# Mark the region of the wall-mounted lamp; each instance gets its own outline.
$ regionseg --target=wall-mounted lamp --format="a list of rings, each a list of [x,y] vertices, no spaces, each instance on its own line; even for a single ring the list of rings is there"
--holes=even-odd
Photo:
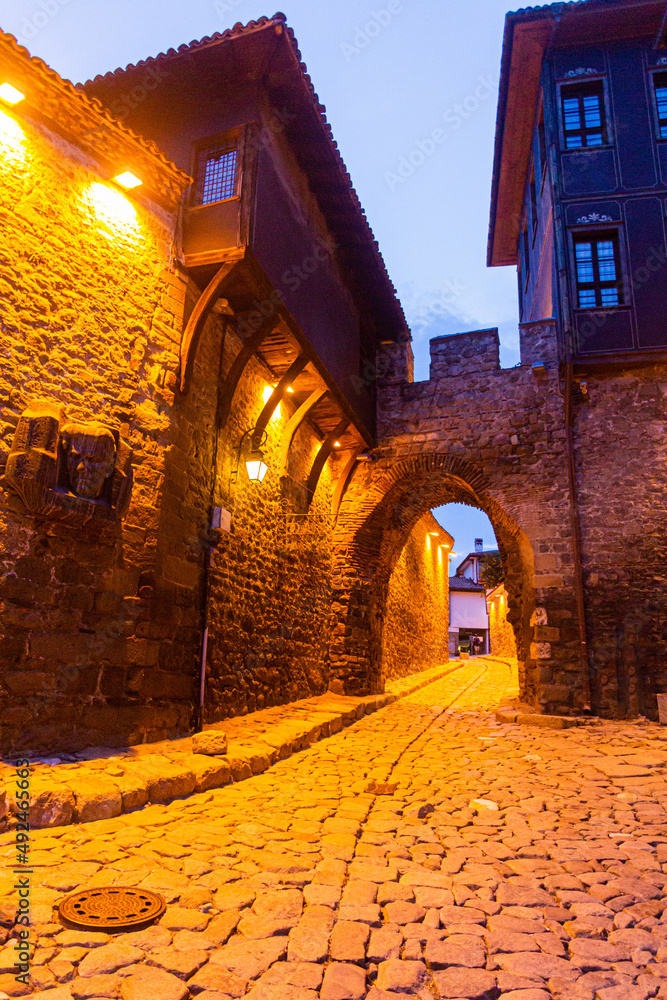
[[[143,183],[138,177],[129,171],[124,171],[113,178],[114,182],[126,189],[131,189],[139,186]]]
[[[25,95],[20,91],[8,82],[0,83],[0,99],[6,103],[12,105],[16,104],[23,100]]]
[[[244,460],[249,481],[262,482],[269,468],[264,461],[264,455],[261,449],[267,438],[266,431],[258,437],[255,432],[255,428],[250,428],[242,435],[237,448],[236,465],[231,475],[231,483],[237,482],[238,474],[245,443],[250,437],[250,448]]]

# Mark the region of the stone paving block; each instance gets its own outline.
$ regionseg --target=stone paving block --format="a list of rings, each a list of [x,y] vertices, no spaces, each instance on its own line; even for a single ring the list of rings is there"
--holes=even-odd
[[[230,997],[241,997],[245,995],[248,984],[247,980],[235,974],[223,966],[215,964],[209,962],[197,971],[195,975],[188,979],[187,984],[191,992],[203,995],[204,991],[215,991]]]
[[[406,961],[394,959],[381,962],[378,967],[377,984],[378,989],[387,991],[413,993],[428,979],[428,973],[425,964],[420,961]]]
[[[210,959],[211,963],[221,965],[233,972],[239,977],[247,980],[256,979],[266,971],[272,963],[283,957],[287,953],[288,937],[279,937],[260,941],[246,940],[239,938],[235,938],[226,945],[212,953]]]
[[[339,962],[332,962],[326,969],[320,993],[321,1000],[360,1000],[366,993],[366,972],[357,966]]]
[[[189,993],[188,987],[176,977],[162,970],[145,967],[139,973],[130,976],[122,981],[120,996],[123,1000],[165,1000],[187,1000]]]
[[[468,1000],[490,1000],[496,988],[496,977],[490,972],[484,970],[474,969],[470,970],[457,968],[433,972],[432,977],[440,996],[449,1000],[453,998],[468,998]]]
[[[370,929],[366,924],[352,921],[339,920],[334,926],[331,934],[330,947],[331,960],[345,962],[364,962],[366,955],[366,947],[370,934]]]

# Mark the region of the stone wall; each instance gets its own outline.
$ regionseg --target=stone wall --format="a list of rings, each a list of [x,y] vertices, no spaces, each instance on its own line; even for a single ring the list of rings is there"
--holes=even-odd
[[[93,162],[57,136],[4,115],[0,115],[0,191],[3,237],[0,271],[3,301],[0,382],[0,460],[4,466],[19,417],[31,400],[42,398],[62,405],[69,420],[98,420],[123,434],[134,448],[134,485],[127,519],[103,527],[64,522],[28,514],[18,496],[0,489],[1,744],[3,752],[34,751],[158,739],[186,728],[190,722],[201,618],[202,527],[206,524],[211,411],[206,382],[196,387],[196,415],[189,401],[176,403],[174,392],[187,284],[170,265],[174,218],[129,199],[100,179]]]
[[[593,703],[605,715],[642,713],[656,719],[656,693],[667,691],[667,632],[665,626],[667,535],[667,366],[657,364],[586,373],[586,392],[576,391],[574,406],[574,438],[581,527],[588,643]]]
[[[382,614],[386,601],[386,583],[395,560],[414,524],[430,509],[451,502],[463,502],[483,509],[492,521],[504,568],[510,621],[516,635],[523,697],[546,711],[572,711],[589,703],[588,676],[581,663],[576,609],[563,404],[556,361],[555,323],[549,320],[523,330],[521,367],[508,370],[499,368],[497,331],[479,331],[479,352],[475,354],[475,332],[431,341],[431,380],[417,384],[408,380],[408,358],[401,363],[401,344],[384,347],[390,358],[379,358],[377,371],[387,373],[380,384],[378,417],[380,444],[372,463],[356,471],[346,495],[336,531],[337,620],[350,637],[332,644],[332,668],[352,688],[379,683]],[[546,366],[543,374],[532,370],[531,344]]]
[[[392,572],[389,582],[383,634],[383,677],[388,679],[405,676],[416,671],[430,668],[449,660],[448,633],[449,609],[448,572],[449,563],[448,550],[443,552],[439,547],[437,537],[428,533],[437,531],[445,535],[435,518],[429,513],[419,520],[412,530]]]
[[[323,692],[328,686],[327,655],[331,606],[331,496],[333,480],[344,458],[333,458],[325,464],[311,507],[306,511],[305,481],[321,441],[306,421],[300,426],[290,450],[286,477],[280,478],[276,465],[281,435],[294,407],[287,395],[269,423],[263,452],[269,469],[262,484],[249,481],[242,465],[234,478],[238,444],[244,431],[253,427],[264,405],[263,393],[272,377],[256,358],[250,362],[236,393],[234,408],[220,441],[214,502],[232,513],[232,531],[219,536],[210,573],[208,665],[205,721],[209,722]],[[229,325],[222,370],[225,375],[240,343]]]
[[[491,654],[513,658],[517,656],[517,649],[514,631],[507,618],[508,596],[504,587],[500,585],[488,596],[487,603],[489,618],[490,648]]]

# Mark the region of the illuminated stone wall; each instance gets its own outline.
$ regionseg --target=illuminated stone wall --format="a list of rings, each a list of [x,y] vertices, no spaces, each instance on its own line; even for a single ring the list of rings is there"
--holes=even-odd
[[[513,657],[517,657],[517,650],[514,631],[507,618],[508,602],[508,594],[502,585],[494,590],[487,600],[490,634],[490,651],[493,655]]]
[[[93,163],[75,147],[20,118],[0,113],[0,169],[2,337],[0,376],[0,462],[3,468],[19,417],[31,399],[44,398],[64,406],[68,420],[98,420],[121,432],[134,448],[134,485],[127,520],[108,526],[72,524],[27,514],[17,496],[0,489],[0,619],[2,748],[35,750],[158,739],[186,728],[190,718],[200,632],[202,548],[197,541],[206,525],[212,399],[205,385],[198,387],[196,421],[188,406],[176,406],[174,396],[186,285],[170,264],[174,219],[161,210],[144,207],[101,181]]]
[[[448,641],[449,601],[448,578],[448,550],[441,549],[430,532],[443,530],[430,512],[415,525],[398,559],[389,581],[383,636],[383,675],[388,678],[405,676],[419,669],[427,669],[449,660]]]

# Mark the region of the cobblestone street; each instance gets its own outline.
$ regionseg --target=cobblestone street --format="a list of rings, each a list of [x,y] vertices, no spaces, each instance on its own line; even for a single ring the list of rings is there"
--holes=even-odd
[[[403,996],[529,1000],[634,1000],[667,995],[667,919],[662,920],[667,867],[666,781],[667,735],[656,723],[599,722],[562,731],[497,722],[494,710],[511,679],[506,665],[480,659],[241,783],[99,822],[32,832],[32,916],[35,941],[30,989],[15,982],[12,941],[0,953],[0,996],[142,1000],[220,1000],[247,995],[252,1000],[378,1000],[399,1000]],[[65,929],[52,918],[52,906],[73,889],[112,884],[145,886],[167,897],[167,913],[148,930],[113,935]],[[13,901],[10,875],[0,901],[7,926]]]

